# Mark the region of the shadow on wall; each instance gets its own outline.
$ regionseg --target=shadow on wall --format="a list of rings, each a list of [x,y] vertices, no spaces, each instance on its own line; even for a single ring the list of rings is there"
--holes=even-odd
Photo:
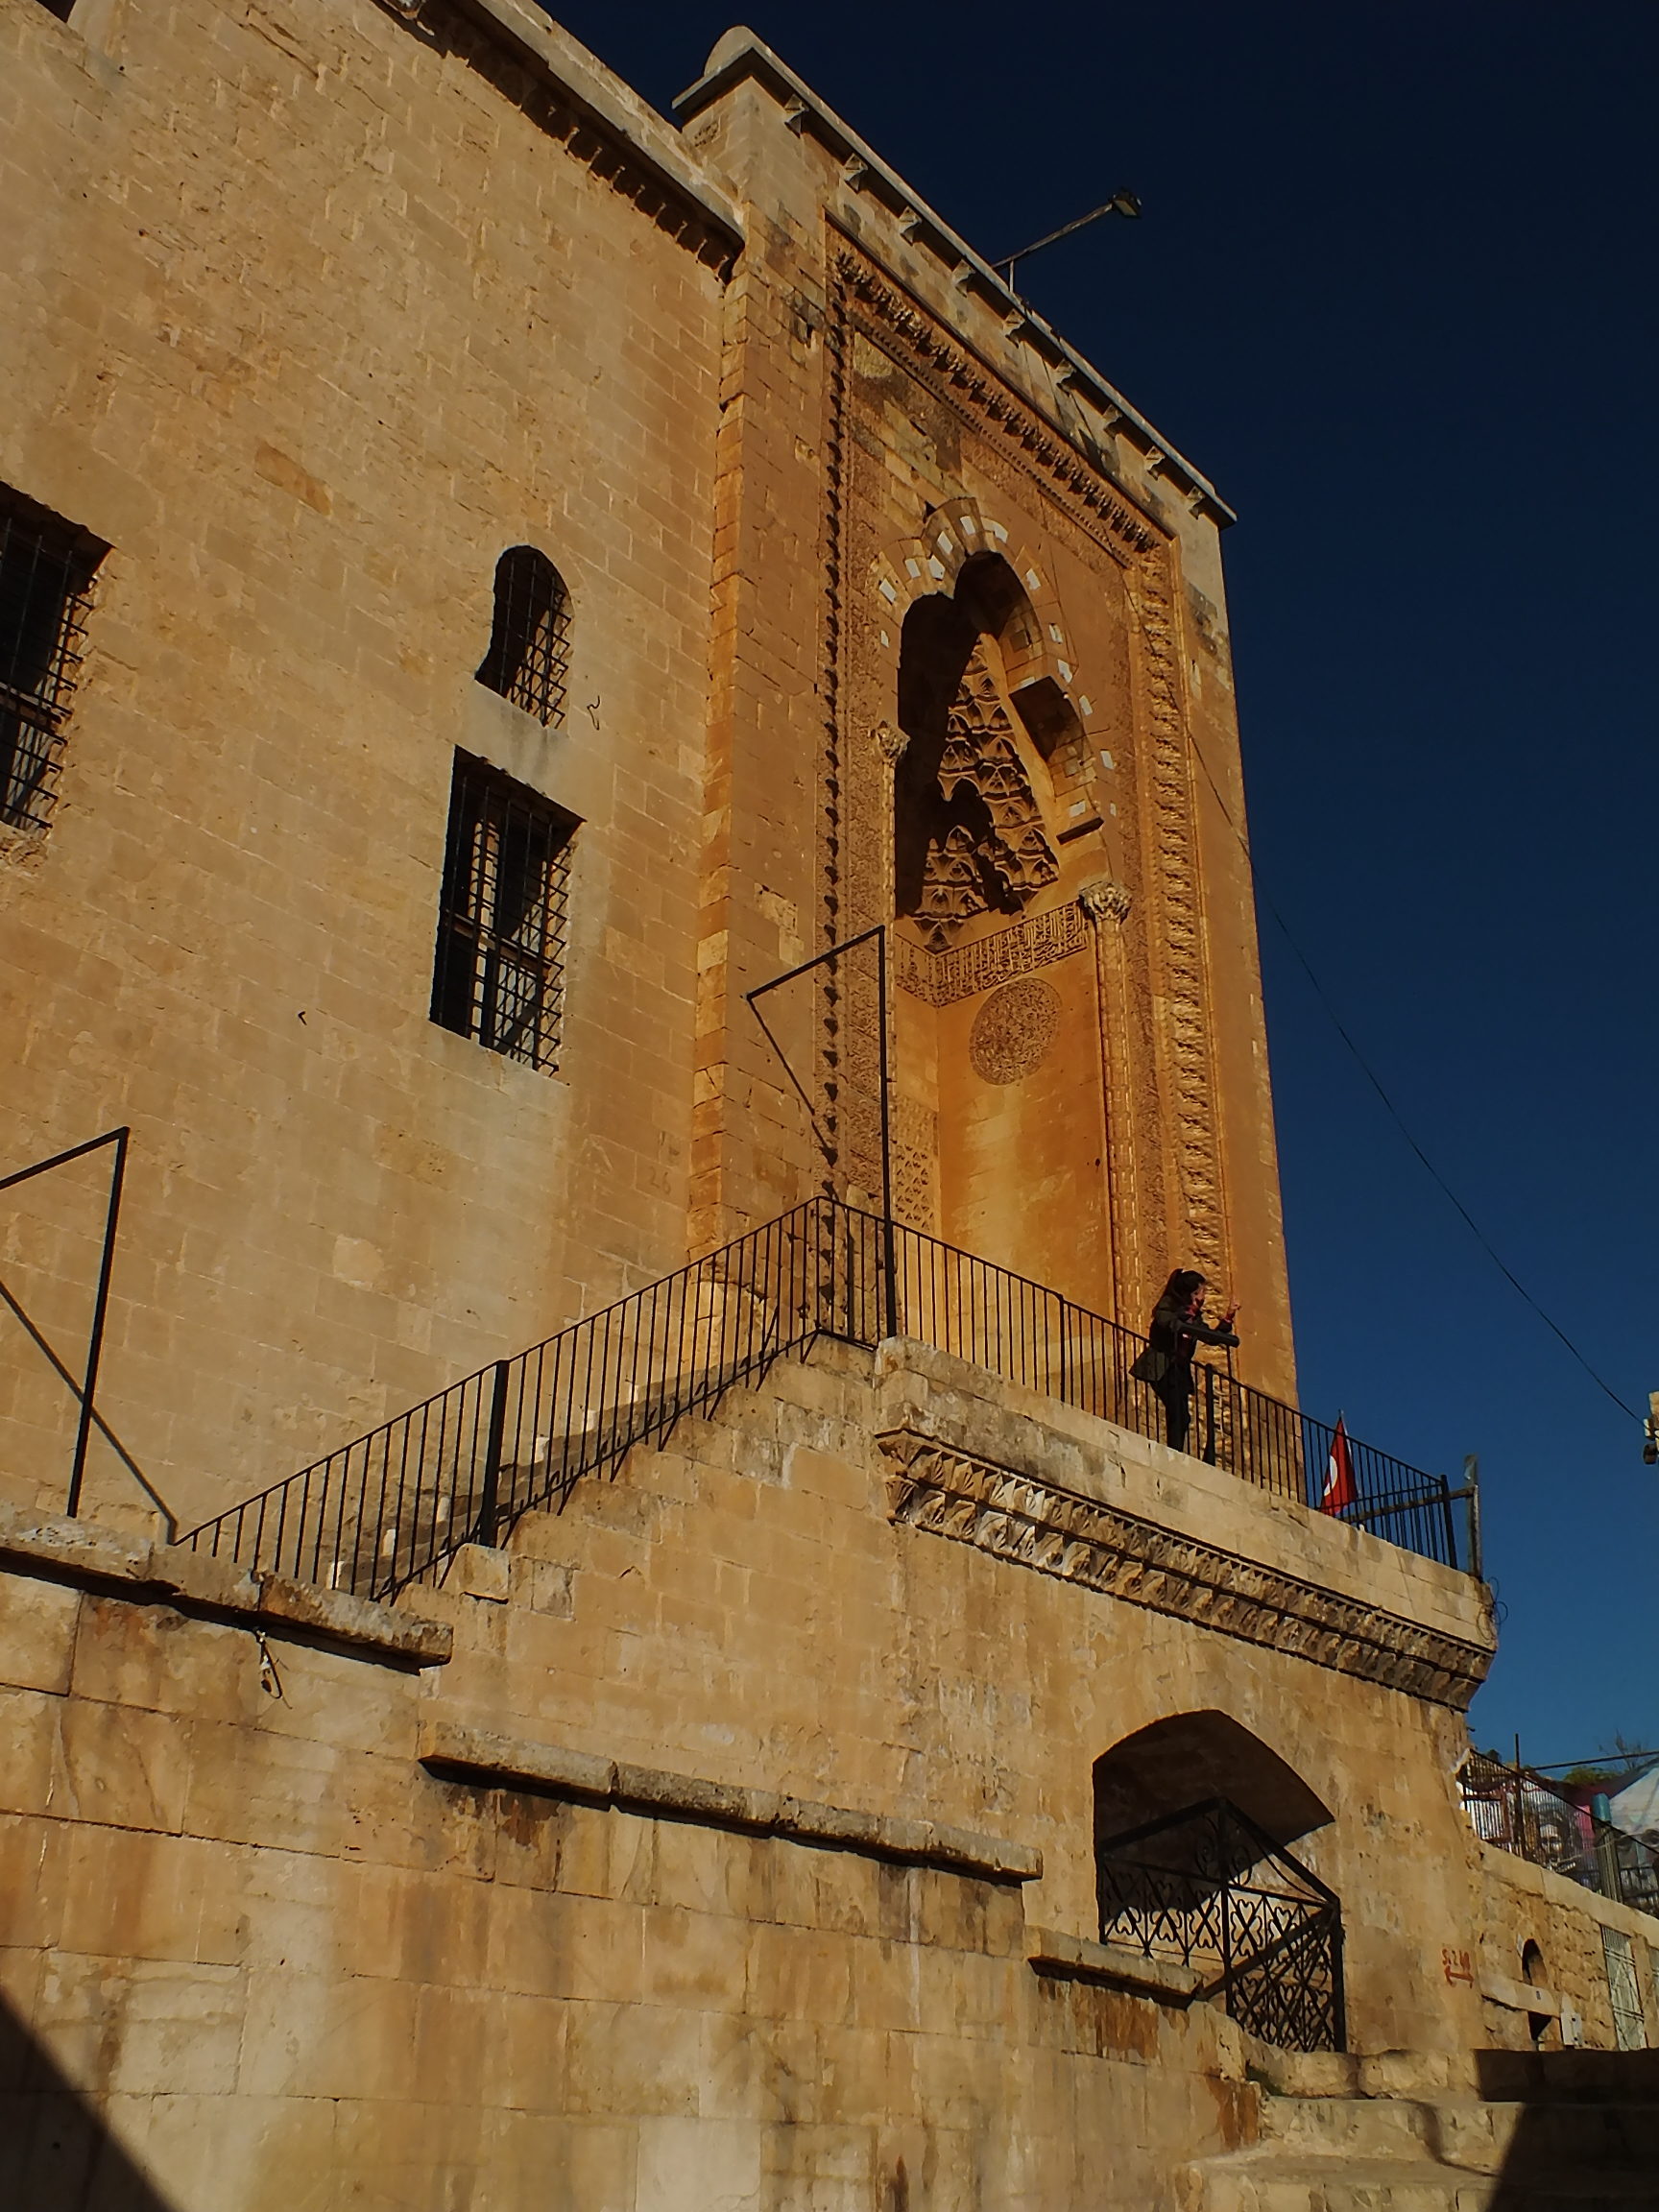
[[[1523,2105],[1487,2212],[1535,2212],[1559,2188],[1575,2202],[1649,2204],[1659,2197],[1659,2051],[1596,2052],[1575,2050],[1545,2053],[1491,2051],[1477,2054],[1479,2089],[1483,2100]],[[1629,2184],[1647,2184],[1634,2197]]]
[[[6,1997],[0,1995],[0,2204],[23,2212],[178,2212],[174,2203],[157,2191],[109,2131],[95,2103],[77,2089],[14,2011]]]

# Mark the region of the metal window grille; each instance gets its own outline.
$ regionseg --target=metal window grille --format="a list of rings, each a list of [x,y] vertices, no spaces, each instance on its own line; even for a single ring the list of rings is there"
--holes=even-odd
[[[106,548],[68,523],[15,493],[0,489],[0,823],[14,829],[44,829],[54,805],[71,701],[84,652],[92,576]]]
[[[515,1060],[547,1071],[557,1067],[563,1016],[563,975],[573,818],[479,759],[456,753],[430,1014],[435,1022]]]
[[[563,720],[569,657],[569,608],[566,588],[552,563],[533,546],[515,546],[502,553],[495,571],[493,624],[489,649],[476,673],[476,680],[537,716],[544,725]]]
[[[1647,2040],[1630,1935],[1602,1925],[1601,1937],[1617,2049],[1623,2051],[1647,2049]]]

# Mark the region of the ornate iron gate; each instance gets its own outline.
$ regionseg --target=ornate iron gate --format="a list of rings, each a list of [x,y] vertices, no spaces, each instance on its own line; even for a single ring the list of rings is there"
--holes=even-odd
[[[1335,1893],[1229,1801],[1217,1797],[1096,1843],[1101,1940],[1182,1963],[1200,1975],[1199,1997],[1221,1997],[1230,2015],[1252,2033],[1280,2048],[1310,2051],[1345,2049],[1341,1912]]]

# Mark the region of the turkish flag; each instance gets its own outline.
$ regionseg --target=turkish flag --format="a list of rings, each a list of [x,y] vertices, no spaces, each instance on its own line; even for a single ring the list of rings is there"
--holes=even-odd
[[[1357,1502],[1351,1448],[1342,1417],[1340,1413],[1333,1437],[1324,1486],[1318,1509],[1328,1514],[1335,1514]]]

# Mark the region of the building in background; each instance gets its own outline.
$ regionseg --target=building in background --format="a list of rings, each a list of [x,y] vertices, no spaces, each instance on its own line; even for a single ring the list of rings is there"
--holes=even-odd
[[[1167,2206],[1306,2147],[1339,2168],[1356,2098],[1539,2088],[1529,2044],[1658,2035],[1646,1915],[1475,1839],[1455,1780],[1494,1632],[1445,1481],[1358,1446],[1353,1508],[1317,1512],[1329,1435],[1297,1412],[1214,489],[757,38],[731,33],[669,126],[542,15],[511,0],[0,1],[8,102],[0,492],[0,925],[10,1049],[2,1165],[20,1169],[116,1126],[132,1133],[79,1519],[57,1520],[81,1411],[71,1385],[105,1247],[92,1156],[8,1191],[0,1428],[4,2039],[15,2058],[0,2174],[41,2212],[342,2206]],[[1251,1322],[1236,1371],[1201,1366],[1191,1453],[1172,1453],[1138,1330],[1173,1265],[1197,1267]],[[1428,2122],[1390,2105],[1404,2181],[1422,2182]],[[1480,2104],[1467,2158],[1501,2164],[1508,2123]]]

